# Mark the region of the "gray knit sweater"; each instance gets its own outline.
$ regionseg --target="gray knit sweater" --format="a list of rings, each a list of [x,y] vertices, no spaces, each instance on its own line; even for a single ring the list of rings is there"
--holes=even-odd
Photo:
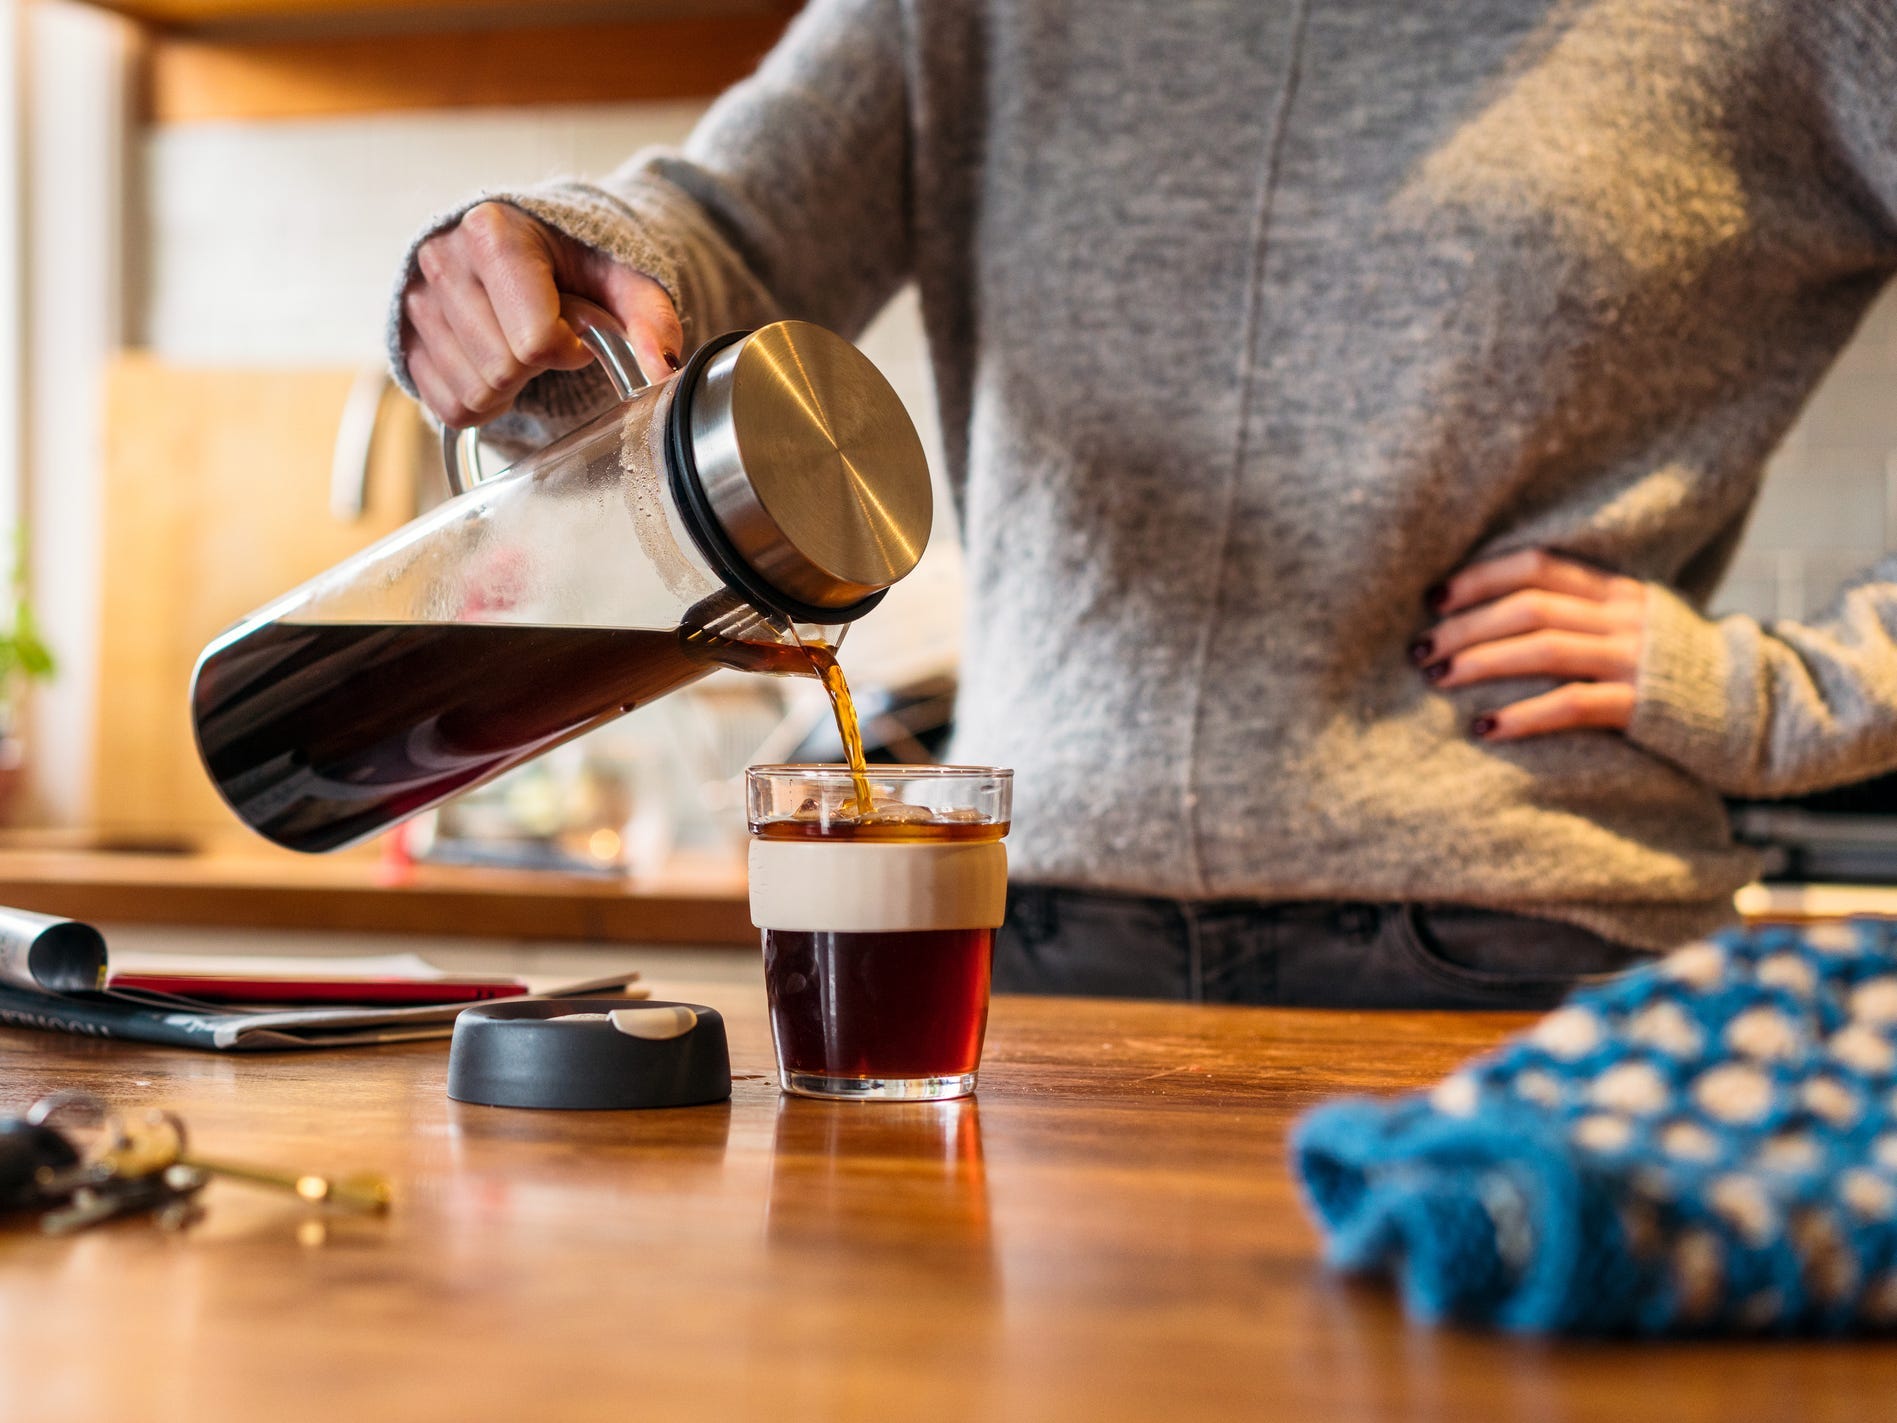
[[[1163,5],[1144,0],[816,0],[756,76],[722,98],[681,152],[645,152],[607,179],[497,195],[662,281],[678,303],[689,339],[792,315],[854,334],[907,279],[919,284],[967,554],[969,622],[955,757],[1017,768],[1014,872],[1025,880],[1185,897],[1448,901],[1554,917],[1656,947],[1723,920],[1755,861],[1731,841],[1720,793],[1791,793],[1897,767],[1897,564],[1879,564],[1807,625],[1701,615],[1754,500],[1764,460],[1897,262],[1897,0],[1241,0]],[[1535,544],[1650,581],[1652,612],[1633,726],[1488,745],[1469,738],[1471,716],[1548,684],[1430,688],[1405,658],[1430,585],[1474,558]],[[583,376],[533,385],[523,409],[558,424],[597,395]]]

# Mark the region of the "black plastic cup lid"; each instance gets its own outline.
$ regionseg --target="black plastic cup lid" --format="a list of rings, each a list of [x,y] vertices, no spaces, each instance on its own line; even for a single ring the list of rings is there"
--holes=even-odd
[[[727,1100],[731,1093],[728,1047],[723,1018],[713,1009],[699,1005],[615,997],[506,1000],[467,1008],[457,1017],[451,1045],[447,1091],[450,1099],[484,1105],[566,1109],[635,1109],[700,1105]]]

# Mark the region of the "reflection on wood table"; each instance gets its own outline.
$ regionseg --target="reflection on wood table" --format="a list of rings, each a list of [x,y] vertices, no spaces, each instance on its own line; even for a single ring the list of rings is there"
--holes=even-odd
[[[996,1000],[979,1100],[924,1107],[780,1100],[772,1082],[762,1003],[727,986],[712,993],[730,1028],[737,1090],[730,1105],[654,1113],[539,1113],[465,1106],[445,1099],[446,1045],[240,1059],[0,1031],[1,1098],[12,1113],[52,1088],[90,1087],[132,1110],[161,1104],[184,1112],[201,1152],[324,1170],[381,1168],[394,1178],[398,1205],[387,1220],[313,1216],[292,1201],[230,1183],[209,1188],[207,1220],[185,1237],[126,1222],[63,1241],[16,1231],[0,1237],[0,1413],[24,1420],[305,1418],[1346,1419],[1865,1419],[1888,1415],[1897,1362],[1889,1345],[1550,1346],[1408,1326],[1384,1290],[1329,1278],[1285,1170],[1285,1130],[1298,1111],[1334,1092],[1394,1090],[1426,1082],[1523,1021],[1499,1015],[1351,1014],[1030,999]]]

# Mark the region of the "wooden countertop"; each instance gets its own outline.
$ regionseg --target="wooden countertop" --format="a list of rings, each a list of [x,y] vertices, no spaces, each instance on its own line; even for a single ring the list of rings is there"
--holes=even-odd
[[[258,843],[235,849],[173,854],[76,848],[36,848],[18,842],[0,848],[0,904],[102,923],[164,924],[470,935],[488,937],[609,942],[757,945],[757,932],[749,921],[742,862],[708,857],[676,859],[657,875],[628,879],[547,872],[421,864],[393,867],[370,855],[301,856]]]
[[[1285,1128],[1321,1096],[1423,1084],[1524,1020],[1498,1015],[1321,1013],[1062,1000],[997,1000],[978,1100],[934,1106],[827,1104],[778,1097],[759,993],[729,983],[706,990],[728,1018],[738,1083],[729,1106],[654,1113],[540,1113],[462,1106],[444,1097],[445,1045],[238,1059],[0,1030],[0,1096],[14,1112],[50,1088],[91,1087],[130,1107],[182,1110],[201,1150],[315,1169],[383,1168],[399,1193],[388,1219],[316,1218],[293,1202],[237,1184],[213,1184],[205,1222],[183,1237],[127,1222],[66,1240],[0,1235],[0,1397],[16,1419],[451,1419],[1280,1420],[1852,1420],[1883,1416],[1897,1381],[1897,1353],[1887,1345],[1542,1345],[1406,1325],[1387,1290],[1327,1275],[1285,1169]]]

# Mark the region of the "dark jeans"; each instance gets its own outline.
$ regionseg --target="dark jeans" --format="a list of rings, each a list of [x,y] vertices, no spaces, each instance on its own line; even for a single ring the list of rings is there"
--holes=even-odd
[[[995,991],[1325,1007],[1538,1009],[1555,1005],[1576,985],[1647,962],[1652,955],[1566,924],[1470,908],[1412,904],[1325,902],[1191,902],[1015,885],[1009,890],[1007,920],[997,935],[994,966]]]

